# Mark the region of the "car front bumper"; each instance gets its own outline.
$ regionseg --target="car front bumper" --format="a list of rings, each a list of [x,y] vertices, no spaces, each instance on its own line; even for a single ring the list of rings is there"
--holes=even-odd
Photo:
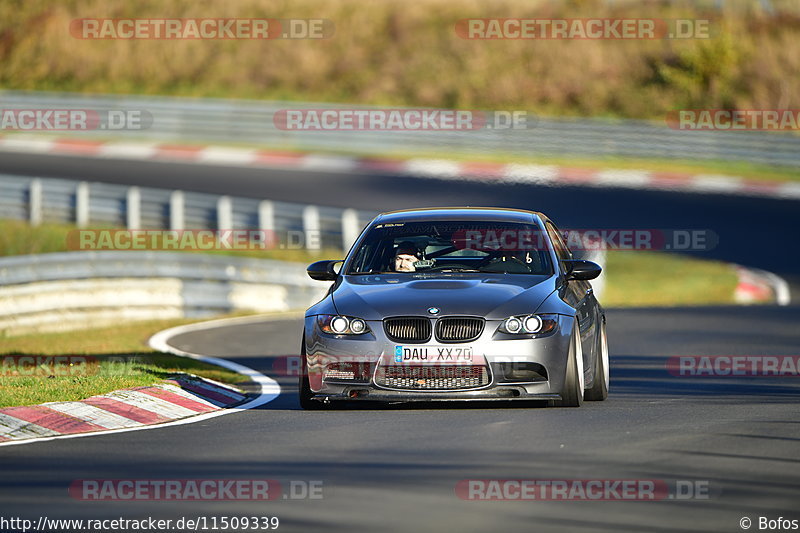
[[[396,348],[399,344],[387,338],[381,321],[368,321],[370,333],[358,336],[329,335],[318,329],[315,316],[305,317],[305,347],[309,383],[313,398],[325,401],[338,400],[400,402],[424,401],[543,400],[559,400],[563,389],[574,317],[559,315],[559,323],[556,331],[540,337],[510,338],[497,332],[500,321],[487,320],[482,335],[474,341],[462,344],[447,344],[448,348],[470,347],[474,356],[474,365],[484,365],[489,377],[479,386],[450,389],[446,388],[434,389],[385,386],[378,378],[380,370],[396,365],[393,359]],[[361,382],[330,377],[329,366],[341,362],[355,363],[366,369]],[[534,380],[509,379],[509,366],[540,369]],[[444,345],[434,340],[425,343],[402,345],[408,347],[428,348],[434,350]],[[430,368],[438,365],[431,363],[419,363],[415,366]]]

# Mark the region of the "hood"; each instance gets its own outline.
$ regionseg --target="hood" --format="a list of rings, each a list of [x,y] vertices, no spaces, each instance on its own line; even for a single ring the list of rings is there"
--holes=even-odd
[[[335,307],[340,314],[360,317],[369,320],[380,320],[388,316],[409,315],[428,316],[427,308],[434,307],[440,308],[439,316],[454,315],[473,315],[493,319],[501,319],[514,314],[533,313],[555,289],[555,276],[543,276],[489,274],[478,277],[473,275],[454,275],[450,277],[423,275],[382,275],[344,276],[332,294]]]

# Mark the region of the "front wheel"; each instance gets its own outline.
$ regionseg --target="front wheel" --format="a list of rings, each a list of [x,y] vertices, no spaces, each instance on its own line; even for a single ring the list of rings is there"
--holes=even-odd
[[[553,400],[552,405],[556,407],[581,407],[584,398],[583,359],[580,337],[576,329],[574,329],[568,355],[566,372],[563,389],[561,393],[561,400]]]
[[[321,410],[325,408],[322,402],[312,399],[312,390],[311,392],[308,376],[308,369],[306,357],[305,342],[305,338],[303,337],[300,353],[301,361],[301,367],[298,390],[300,407],[305,410]]]
[[[595,364],[593,383],[592,388],[586,391],[585,398],[589,401],[602,401],[608,398],[609,378],[609,358],[605,324],[603,322],[600,332],[599,347]]]

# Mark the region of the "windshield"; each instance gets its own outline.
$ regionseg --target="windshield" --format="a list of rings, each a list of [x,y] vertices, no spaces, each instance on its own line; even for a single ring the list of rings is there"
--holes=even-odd
[[[532,224],[477,221],[451,221],[431,222],[420,222],[379,224],[372,228],[355,252],[347,274],[408,273],[433,272],[466,272],[541,275],[552,275],[553,269],[544,233]]]

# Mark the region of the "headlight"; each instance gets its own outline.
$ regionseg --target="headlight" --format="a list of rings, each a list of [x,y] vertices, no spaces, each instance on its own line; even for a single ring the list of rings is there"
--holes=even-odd
[[[543,334],[551,332],[558,326],[557,315],[553,314],[543,314],[539,315],[522,315],[509,317],[504,320],[499,327],[499,331],[505,333],[515,335],[520,335]]]
[[[342,334],[348,329],[349,325],[348,321],[345,317],[337,316],[330,321],[330,327],[335,333]]]
[[[503,326],[506,332],[514,334],[520,333],[522,330],[522,321],[515,317],[510,317],[504,321]]]
[[[317,315],[317,324],[323,332],[336,335],[360,335],[370,331],[365,321],[360,318],[337,315]]]
[[[523,323],[524,324],[524,328],[527,333],[536,333],[540,331],[543,324],[542,320],[539,316],[531,315],[526,317]]]
[[[361,334],[365,332],[367,328],[365,321],[359,318],[355,318],[350,321],[350,329],[353,334]]]

